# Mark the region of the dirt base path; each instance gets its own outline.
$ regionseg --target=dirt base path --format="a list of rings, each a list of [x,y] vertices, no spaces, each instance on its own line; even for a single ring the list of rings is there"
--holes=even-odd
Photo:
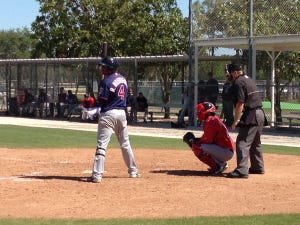
[[[135,149],[135,157],[143,177],[136,179],[128,178],[126,169],[119,149],[110,149],[107,154],[106,169],[102,183],[98,184],[85,182],[90,173],[94,153],[94,149],[36,149],[32,150],[0,148],[1,153],[0,160],[1,164],[0,177],[0,217],[51,218],[155,218],[176,217],[242,215],[278,213],[300,213],[300,157],[269,154],[265,154],[266,175],[252,175],[247,179],[230,179],[223,177],[212,177],[207,175],[206,166],[198,161],[191,152],[172,150],[153,150]],[[229,162],[229,172],[235,167],[235,158]]]

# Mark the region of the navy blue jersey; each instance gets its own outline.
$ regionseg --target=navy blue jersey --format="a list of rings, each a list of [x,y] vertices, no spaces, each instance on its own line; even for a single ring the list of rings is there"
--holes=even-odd
[[[128,90],[127,83],[126,79],[120,74],[118,73],[114,73],[108,76],[107,76],[100,82],[98,90],[98,103],[101,108],[101,112],[105,112],[114,109],[126,109],[126,99]]]

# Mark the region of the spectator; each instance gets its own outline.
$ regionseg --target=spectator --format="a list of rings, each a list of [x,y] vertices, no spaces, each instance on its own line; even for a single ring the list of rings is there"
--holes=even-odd
[[[223,118],[223,121],[227,127],[231,127],[232,124],[234,119],[233,114],[234,103],[233,98],[232,89],[232,85],[229,76],[229,74],[226,75],[226,80],[223,86],[222,95],[222,109],[220,118]]]
[[[68,90],[68,93],[66,98],[67,102],[68,110],[68,116],[71,113],[73,109],[75,109],[78,105],[78,99],[76,95],[71,91],[73,90]]]
[[[206,97],[207,101],[213,103],[216,107],[217,98],[218,100],[219,89],[219,85],[217,80],[213,77],[213,73],[211,72],[208,73],[208,78],[209,78],[206,84]]]
[[[139,93],[136,99],[137,103],[137,111],[140,112],[144,112],[144,123],[147,123],[148,121],[148,103],[147,98],[142,94],[144,93],[140,92]]]
[[[67,93],[65,91],[64,87],[60,87],[59,93],[58,95],[58,99],[56,105],[57,113],[56,117],[63,117],[63,116],[65,112],[66,107],[67,109]]]
[[[94,121],[96,116],[99,112],[97,105],[96,107],[96,102],[94,97],[89,93],[87,92],[84,96],[84,98],[82,104],[82,121]]]
[[[44,89],[39,89],[39,94],[37,98],[36,107],[39,112],[39,117],[42,118],[43,116],[44,107],[46,103],[50,101],[49,97],[46,95],[48,94],[46,94]]]
[[[126,105],[127,103],[126,111],[128,120],[131,122],[136,120],[137,114],[136,109],[137,111],[137,104],[136,97],[134,93],[133,88],[129,88],[128,91],[127,100]]]
[[[206,99],[206,87],[205,82],[204,80],[200,80],[198,83],[198,103],[204,102]]]
[[[2,110],[6,109],[6,100],[5,102],[6,97],[4,92],[0,92],[0,110]]]
[[[189,116],[189,122],[190,121],[192,120],[193,122],[193,116],[190,120],[190,116],[194,114],[193,113],[192,109],[194,104],[193,105],[194,97],[194,84],[193,86],[187,87],[183,95],[183,103],[182,107],[179,111],[179,113],[177,123],[171,122],[171,127],[174,128],[184,128],[186,125],[184,119],[185,116]]]
[[[23,104],[22,113],[21,111],[22,116],[33,116],[33,108],[34,96],[27,90],[29,89],[24,89],[24,100]]]

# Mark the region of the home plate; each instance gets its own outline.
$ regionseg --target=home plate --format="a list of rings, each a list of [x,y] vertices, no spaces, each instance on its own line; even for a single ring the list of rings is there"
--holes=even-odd
[[[11,177],[12,180],[16,182],[30,182],[34,180],[30,178],[18,177]]]
[[[86,174],[91,174],[92,172],[92,170],[85,170],[81,173]],[[104,171],[105,174],[107,171]]]

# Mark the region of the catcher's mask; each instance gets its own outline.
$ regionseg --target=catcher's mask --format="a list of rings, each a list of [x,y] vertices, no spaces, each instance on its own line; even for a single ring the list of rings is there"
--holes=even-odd
[[[205,102],[197,104],[195,108],[196,108],[198,121],[201,122],[202,122],[202,120],[206,119],[209,114],[216,111],[216,107],[212,103],[208,102]]]

